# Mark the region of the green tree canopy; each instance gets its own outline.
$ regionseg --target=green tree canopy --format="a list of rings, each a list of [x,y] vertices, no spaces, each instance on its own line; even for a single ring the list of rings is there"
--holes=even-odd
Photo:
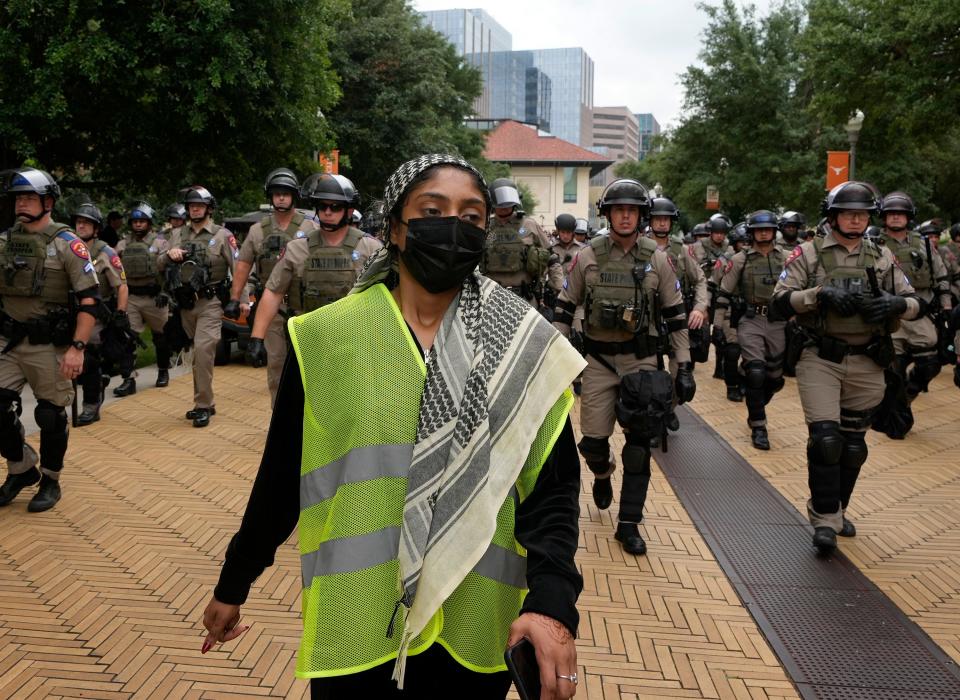
[[[263,175],[280,164],[307,170],[313,150],[331,145],[331,131],[319,113],[333,105],[340,94],[326,44],[349,10],[343,0],[146,0],[135,2],[97,0],[9,0],[0,6],[0,164],[14,168],[29,159],[73,182],[93,179],[100,198],[155,196],[169,202],[181,186],[199,182],[210,188],[222,203],[258,201]]]
[[[462,119],[471,112],[472,100],[480,94],[482,81],[479,71],[465,62],[443,36],[422,24],[421,17],[402,0],[352,0],[352,20],[336,28],[331,50],[333,65],[340,76],[343,95],[338,105],[326,114],[344,159],[341,172],[355,182],[366,201],[381,197],[386,180],[401,163],[427,152],[452,152],[473,160],[481,155],[483,142],[480,132],[466,128]]]

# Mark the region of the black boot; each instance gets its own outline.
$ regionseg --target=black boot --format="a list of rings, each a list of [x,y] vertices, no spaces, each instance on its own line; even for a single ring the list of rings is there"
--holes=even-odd
[[[53,479],[44,474],[41,479],[38,491],[30,501],[27,510],[34,513],[48,510],[54,507],[61,497],[61,491],[58,480]]]
[[[852,537],[856,536],[856,528],[854,524],[844,516],[842,520],[842,529],[837,534],[842,537]]]
[[[216,411],[215,407],[211,407],[207,409],[195,408],[190,410],[186,412],[185,416],[189,421],[198,417],[200,411],[207,411],[210,416],[216,415]]]
[[[609,476],[604,478],[595,477],[592,488],[592,494],[595,505],[601,510],[609,508],[612,502],[613,493],[611,479]]]
[[[766,427],[754,427],[752,430],[751,440],[754,447],[761,450],[770,450],[770,445],[767,432]]]
[[[128,396],[136,393],[136,382],[134,378],[130,377],[125,377],[120,385],[113,390],[113,394],[118,397]]]
[[[169,369],[158,369],[157,377],[156,381],[155,386],[160,388],[167,387],[169,383]]]
[[[18,474],[9,474],[0,488],[0,506],[5,506],[12,502],[22,489],[35,484],[41,479],[41,475],[38,469],[33,468],[26,472]]]
[[[680,426],[679,419],[674,411],[670,411],[665,418],[667,428],[672,432],[677,432]]]
[[[615,535],[615,539],[620,542],[627,553],[637,555],[642,555],[646,553],[646,545],[639,532],[637,524],[631,523],[619,522],[617,528]]]
[[[77,427],[89,425],[100,420],[99,409],[99,404],[85,404],[83,406],[83,410],[77,418]]]
[[[836,532],[830,527],[816,527],[813,537],[813,545],[823,552],[832,550],[837,547]]]
[[[198,428],[206,427],[209,424],[212,413],[211,409],[207,408],[199,408],[195,410],[193,420],[193,427]]]
[[[727,385],[727,399],[732,402],[738,402],[738,403],[743,401],[743,395],[739,386],[731,386]]]

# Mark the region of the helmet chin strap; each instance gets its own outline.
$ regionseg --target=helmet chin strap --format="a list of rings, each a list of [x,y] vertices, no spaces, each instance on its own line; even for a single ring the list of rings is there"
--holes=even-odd
[[[45,209],[40,215],[34,215],[23,213],[17,214],[17,218],[22,220],[26,223],[33,223],[40,220],[45,216],[51,212]]]
[[[907,230],[907,226],[906,225],[900,226],[892,226],[886,225],[887,229],[896,233],[899,233]]]
[[[348,209],[344,209],[344,214],[339,223],[333,224],[326,223],[322,221],[318,221],[318,224],[323,231],[330,232],[334,232],[346,226],[349,221]]]

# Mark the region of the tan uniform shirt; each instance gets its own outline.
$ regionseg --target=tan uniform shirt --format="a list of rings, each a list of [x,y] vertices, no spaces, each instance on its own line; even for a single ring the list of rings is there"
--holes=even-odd
[[[65,270],[71,287],[75,292],[98,286],[99,282],[87,246],[71,231],[65,230],[54,236],[47,246],[44,264],[45,270]],[[15,320],[21,322],[44,316],[49,312],[62,307],[42,301],[39,296],[35,297],[6,295],[2,299],[3,311]],[[2,235],[4,246],[8,235],[22,229],[22,224],[18,222],[6,233]]]
[[[789,255],[774,291],[774,300],[791,291],[790,304],[798,314],[817,312],[819,308],[817,296],[827,275],[824,265],[818,265],[815,244],[811,241],[800,245]],[[914,290],[890,251],[885,247],[879,247],[880,254],[876,261],[876,273],[879,286],[888,292],[903,296],[914,294]],[[838,264],[851,267],[856,265],[863,241],[859,241],[853,251],[848,251],[834,236],[832,232],[823,237],[822,249],[823,255],[836,254]],[[918,300],[909,296],[906,300],[908,310],[900,317],[907,320],[915,318],[920,308]],[[869,342],[870,336],[859,335],[839,338],[851,344],[863,344]]]
[[[101,278],[105,277],[114,293],[121,286],[126,285],[126,278],[122,263],[120,258],[116,251],[107,244],[101,248],[94,262],[96,274]]]
[[[585,244],[573,240],[569,246],[565,246],[561,243],[557,242],[551,246],[550,250],[559,257],[564,276],[568,274],[574,260],[581,249],[585,247]]]
[[[518,227],[518,233],[522,241],[528,245],[535,245],[549,251],[552,247],[549,237],[537,221],[530,217],[525,217]],[[546,283],[558,293],[564,282],[564,270],[561,262],[547,266]],[[512,276],[497,275],[495,281],[506,287],[517,287],[528,281],[527,273],[523,272]],[[490,220],[490,226],[497,226],[514,225],[501,223],[494,215]]]
[[[288,242],[282,255],[266,283],[266,288],[276,293],[283,295],[288,294],[293,281],[303,277],[305,261],[309,258],[309,246],[307,238],[298,238]],[[358,274],[369,257],[384,246],[379,239],[365,235],[360,240],[354,250],[353,260],[354,270]]]
[[[159,254],[167,251],[170,247],[167,237],[161,232],[150,230],[143,237],[143,242],[147,244],[153,253]],[[127,246],[135,240],[139,240],[133,232],[129,232],[124,238],[119,241],[115,250],[121,257]]]
[[[682,246],[679,254],[674,256],[669,238],[661,245],[661,239],[654,236],[653,240],[657,243],[659,249],[665,251],[670,257],[679,274],[684,279],[686,288],[694,290],[694,309],[706,314],[709,306],[709,297],[706,277],[693,254],[690,246]]]
[[[666,321],[685,321],[685,314],[681,286],[672,262],[666,252],[657,249],[650,259],[643,281],[643,289],[659,291],[661,308],[679,307],[679,314],[665,317]],[[600,271],[594,250],[589,244],[582,249],[575,260],[559,295],[558,302],[567,302],[579,306],[585,304],[588,285],[596,284]],[[625,330],[591,328],[586,330],[589,338],[602,342],[627,342],[634,336]],[[690,362],[688,331],[684,328],[670,333],[671,344],[678,362]],[[636,243],[627,252],[615,242],[609,254],[611,260],[619,260],[628,255],[635,255],[639,249]],[[570,332],[570,325],[554,322],[555,326],[567,337]]]
[[[931,288],[921,289],[915,289],[916,295],[928,302],[932,301],[936,292],[940,298],[941,305],[945,307],[951,307],[950,284],[949,279],[950,275],[936,245],[931,243],[932,263],[932,273]],[[884,235],[884,246],[895,257],[901,246],[910,246],[909,237],[902,242],[888,235]],[[926,265],[926,255],[925,246],[921,243],[921,254]],[[906,273],[909,279],[910,273],[907,269]]]
[[[259,221],[250,228],[241,246],[238,260],[253,265],[261,254],[264,238],[263,227]],[[306,238],[309,232],[319,227],[315,221],[305,218],[299,225],[291,240]],[[271,214],[273,228],[276,232],[280,232],[275,215]]]
[[[236,240],[232,233],[225,227],[221,227],[211,240],[208,252],[209,258],[222,257],[226,262],[227,268],[232,275],[236,261],[239,257],[239,252]],[[207,218],[202,228],[197,232],[190,222],[172,231],[169,240],[169,247],[158,256],[158,268],[162,272],[170,262],[169,250],[175,248],[182,248],[184,244],[195,239],[204,231],[212,233],[214,229],[214,223]]]

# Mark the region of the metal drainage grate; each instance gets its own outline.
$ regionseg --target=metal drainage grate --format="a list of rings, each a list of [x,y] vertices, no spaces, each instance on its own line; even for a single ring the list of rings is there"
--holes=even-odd
[[[655,458],[718,561],[804,698],[823,700],[955,700],[960,698],[960,673],[955,663],[840,552],[828,558],[817,556],[810,542],[811,532],[803,517],[699,416],[682,406],[684,432],[670,443],[669,453],[655,453]]]

